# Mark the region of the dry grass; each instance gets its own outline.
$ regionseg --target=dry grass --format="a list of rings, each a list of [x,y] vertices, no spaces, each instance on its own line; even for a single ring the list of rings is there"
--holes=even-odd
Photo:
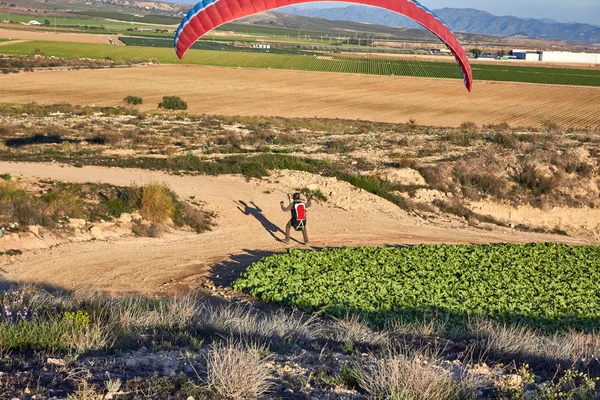
[[[383,358],[371,357],[369,361],[359,366],[358,382],[361,388],[367,392],[371,398],[384,399],[415,400],[439,400],[462,399],[467,389],[465,382],[454,382],[448,372],[437,365],[439,362],[434,357],[417,353],[406,355],[396,350],[391,350],[390,354]]]
[[[26,193],[20,186],[16,181],[10,180],[0,180],[0,201],[8,201],[18,199],[24,197]]]
[[[78,329],[67,331],[64,337],[64,341],[74,354],[76,356],[92,351],[98,350],[109,347],[113,340],[113,334],[109,326],[105,324],[100,324],[94,323],[87,326],[83,329]]]
[[[52,191],[46,196],[47,208],[47,213],[61,217],[76,218],[86,218],[88,214],[86,209],[86,205],[83,199],[74,191],[66,189],[57,189]]]
[[[266,348],[256,345],[245,345],[230,341],[223,345],[213,345],[206,357],[206,383],[211,391],[222,397],[235,400],[248,399],[256,399],[267,393],[272,385],[269,380],[272,376],[271,369],[268,364],[269,358]]]
[[[347,316],[346,318],[334,320],[330,327],[330,336],[335,340],[346,343],[351,342],[364,345],[379,346],[386,344],[389,338],[387,332],[377,331],[373,330],[357,316]]]
[[[196,297],[190,296],[181,296],[168,299],[155,303],[143,298],[131,298],[121,301],[116,301],[111,305],[112,313],[118,315],[116,319],[121,329],[127,332],[154,327],[184,327],[194,322],[196,315],[201,308]]]
[[[253,340],[270,341],[275,343],[288,340],[294,341],[300,338],[312,338],[320,333],[320,328],[317,322],[317,316],[313,315],[308,317],[296,312],[287,312],[280,310],[270,313],[259,313],[246,306],[236,304],[227,306],[215,306],[207,305],[201,308],[198,313],[198,323],[207,329],[213,330],[232,337],[240,337]]]
[[[530,360],[535,357],[540,365],[545,364],[550,367],[560,363],[567,367],[579,361],[584,362],[590,362],[595,355],[600,351],[600,335],[593,333],[584,333],[571,330],[566,333],[558,333],[552,336],[547,336],[525,327],[517,326],[502,325],[487,321],[476,321],[473,330],[478,336],[481,353],[488,356],[505,359]]]
[[[155,183],[151,183],[143,187],[142,202],[141,215],[148,221],[156,223],[166,223],[172,218],[175,208],[173,201],[168,189],[164,184]]]

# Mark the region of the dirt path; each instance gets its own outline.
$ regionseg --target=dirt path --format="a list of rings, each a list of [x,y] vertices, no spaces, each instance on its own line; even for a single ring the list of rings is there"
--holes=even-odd
[[[0,101],[14,103],[36,102],[43,104],[68,103],[76,105],[122,106],[124,96],[133,95],[142,97],[144,101],[140,111],[154,111],[164,95],[178,95],[187,101],[190,114],[203,114],[261,116],[338,118],[388,122],[408,122],[412,117],[419,125],[442,126],[457,126],[469,120],[479,125],[505,123],[515,127],[541,127],[546,120],[556,123],[563,128],[593,128],[600,125],[600,87],[586,87],[524,84],[507,82],[477,82],[473,93],[468,93],[460,80],[435,79],[311,72],[168,65],[147,67],[103,70],[48,71],[0,76]]]
[[[87,286],[113,294],[139,293],[145,294],[162,292],[170,282],[189,285],[208,274],[211,266],[224,262],[220,267],[225,274],[230,266],[243,267],[260,256],[272,252],[284,251],[288,247],[303,247],[297,243],[286,245],[275,239],[284,237],[280,229],[287,221],[288,216],[281,211],[278,204],[293,187],[298,185],[297,179],[304,179],[306,185],[316,182],[323,184],[324,178],[302,173],[280,172],[270,179],[248,181],[238,176],[186,176],[182,177],[141,170],[91,167],[79,168],[54,164],[40,164],[0,162],[0,172],[56,180],[78,182],[102,182],[118,185],[143,184],[153,181],[167,183],[182,199],[192,196],[207,203],[207,207],[218,213],[217,226],[213,231],[199,235],[173,235],[163,239],[133,238],[117,241],[78,243],[71,243],[51,249],[25,253],[12,263],[2,260],[2,278],[12,282],[33,282],[70,289]],[[584,243],[577,240],[557,236],[511,232],[496,232],[462,229],[445,229],[425,225],[422,220],[415,219],[386,201],[332,179],[325,183],[336,199],[310,208],[309,229],[312,246],[377,245],[392,245],[426,243],[482,243],[548,241],[565,241],[571,243]],[[340,207],[348,199],[354,203],[345,210]]]
[[[27,42],[29,40],[9,40],[11,41],[1,42],[0,41],[0,46],[9,45],[11,45],[21,43]]]

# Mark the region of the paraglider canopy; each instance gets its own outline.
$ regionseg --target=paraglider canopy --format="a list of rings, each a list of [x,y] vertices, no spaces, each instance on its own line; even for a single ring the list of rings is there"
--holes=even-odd
[[[181,59],[194,42],[211,30],[225,23],[250,15],[286,6],[317,1],[331,1],[329,0],[202,0],[193,7],[182,21],[175,34],[174,45],[177,55]],[[413,20],[429,30],[442,40],[454,55],[463,75],[466,88],[471,92],[473,80],[472,72],[466,52],[453,32],[432,12],[415,0],[349,0],[348,2],[377,7],[389,10],[405,16]]]

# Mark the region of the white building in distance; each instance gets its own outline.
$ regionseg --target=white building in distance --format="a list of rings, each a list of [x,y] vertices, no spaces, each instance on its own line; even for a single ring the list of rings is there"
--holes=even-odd
[[[549,62],[579,63],[587,63],[600,64],[600,54],[596,53],[583,53],[561,52],[549,52],[543,51],[540,55],[540,61]]]
[[[32,20],[27,24],[32,25],[41,25],[43,24],[35,20]]]

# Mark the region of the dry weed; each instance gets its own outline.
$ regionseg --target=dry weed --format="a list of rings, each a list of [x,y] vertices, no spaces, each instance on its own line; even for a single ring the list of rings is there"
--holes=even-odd
[[[206,382],[210,390],[214,391],[217,395],[235,400],[240,399],[256,399],[267,393],[271,386],[272,371],[268,364],[269,357],[266,348],[256,345],[245,345],[233,342],[229,342],[224,345],[213,345],[206,357]]]
[[[371,357],[370,361],[358,366],[358,382],[361,388],[367,392],[372,398],[387,399],[449,400],[462,398],[467,389],[466,384],[461,381],[457,382],[453,381],[449,373],[438,365],[438,361],[433,357],[416,353],[409,356],[392,349],[389,356],[382,358]]]
[[[110,328],[106,326],[94,323],[84,327],[81,329],[75,329],[67,331],[64,336],[65,343],[73,352],[77,356],[93,350],[99,350],[107,347],[112,342],[112,334]]]
[[[151,183],[143,187],[141,215],[148,221],[156,223],[163,223],[168,222],[172,217],[175,210],[172,197],[170,196],[168,188],[163,184],[155,183]]]
[[[537,358],[540,363],[544,362],[550,366],[561,363],[567,366],[579,361],[588,362],[600,351],[600,336],[595,333],[584,333],[571,330],[566,333],[558,333],[552,336],[546,336],[523,326],[513,326],[497,324],[489,321],[476,321],[473,330],[479,338],[482,354],[503,358],[524,359]]]
[[[374,331],[365,323],[361,321],[359,316],[354,315],[341,319],[335,319],[330,327],[330,332],[333,339],[344,343],[349,342],[357,343],[362,345],[379,346],[386,344],[389,338],[388,333],[383,331]]]
[[[314,338],[320,331],[317,321],[317,316],[306,317],[297,312],[287,312],[280,310],[270,313],[258,313],[246,306],[237,304],[226,306],[204,306],[198,313],[198,323],[208,329],[228,334],[233,337],[241,337],[247,339],[256,339],[272,341],[290,340],[294,341],[300,338]]]

